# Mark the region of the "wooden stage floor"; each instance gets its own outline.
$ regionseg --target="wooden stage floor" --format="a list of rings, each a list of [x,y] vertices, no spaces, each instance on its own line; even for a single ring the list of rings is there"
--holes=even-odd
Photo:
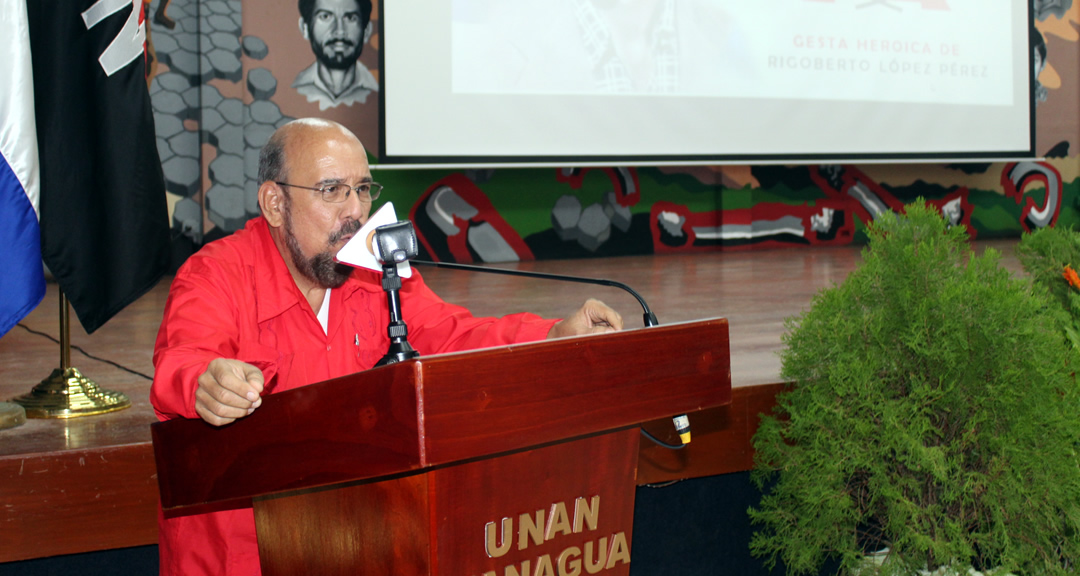
[[[71,363],[102,387],[127,393],[134,407],[117,413],[69,420],[31,420],[17,428],[0,431],[0,556],[0,562],[156,542],[156,525],[147,512],[156,506],[156,483],[148,426],[155,420],[148,400],[149,380],[71,350]],[[725,316],[730,324],[732,383],[736,393],[778,388],[780,363],[778,357],[785,320],[805,310],[816,291],[842,281],[860,260],[860,246],[532,262],[500,266],[621,281],[636,289],[650,305],[661,324]],[[478,315],[500,315],[524,310],[550,317],[565,316],[591,295],[605,301],[622,313],[629,329],[642,326],[641,309],[630,295],[613,288],[426,268],[420,270],[434,290],[448,301],[464,305]],[[146,375],[152,375],[152,350],[171,278],[167,279],[92,335],[86,335],[72,313],[72,345]],[[59,344],[17,326],[0,340],[0,401],[24,394],[59,366]],[[21,323],[30,329],[59,337],[57,285],[50,283],[44,302]],[[1002,252],[1007,269],[1020,271],[1013,252],[1016,240],[979,242],[979,250],[990,245]],[[745,467],[750,456],[743,445],[738,466]],[[745,419],[757,414],[751,406]],[[745,431],[738,442],[748,442]]]

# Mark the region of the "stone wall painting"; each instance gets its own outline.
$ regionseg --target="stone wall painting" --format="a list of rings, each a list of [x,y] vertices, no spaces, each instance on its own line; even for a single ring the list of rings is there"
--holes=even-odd
[[[836,245],[861,241],[867,223],[922,196],[956,224],[966,225],[972,238],[1014,237],[1040,226],[1080,225],[1080,157],[1076,142],[1080,136],[1080,33],[1080,7],[1070,0],[1034,0],[1036,40],[1032,47],[1038,91],[1036,151],[1045,158],[1019,162],[991,162],[793,166],[737,166],[554,168],[505,168],[474,170],[381,169],[373,164],[374,178],[387,186],[383,195],[417,223],[428,258],[480,262]],[[374,161],[379,142],[379,18],[377,2],[365,22],[366,6],[357,0],[312,0],[310,22],[297,2],[265,3],[249,0],[154,0],[146,6],[153,60],[149,82],[175,234],[192,249],[238,229],[257,213],[257,153],[274,129],[293,118],[313,116],[337,120],[357,133]],[[320,61],[327,74],[319,87],[333,92],[328,99],[313,95],[312,74],[319,75]]]

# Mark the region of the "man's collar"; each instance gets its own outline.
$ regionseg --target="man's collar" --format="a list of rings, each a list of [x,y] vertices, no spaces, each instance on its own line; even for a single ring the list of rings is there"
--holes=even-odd
[[[310,306],[297,285],[284,259],[285,255],[279,250],[272,237],[269,225],[261,215],[250,220],[247,227],[254,236],[255,256],[256,266],[254,270],[257,318],[260,323],[280,315],[294,306]],[[363,289],[374,292],[381,290],[377,277],[365,270],[354,270],[344,284],[334,291],[340,291],[343,298],[349,298],[356,290]]]
[[[370,71],[361,63],[357,62],[354,81],[341,95],[335,98],[319,76],[318,71],[318,61],[299,73],[293,82],[292,86],[297,92],[306,97],[309,102],[319,102],[321,110],[340,105],[350,105],[356,102],[365,102],[368,93],[379,90],[378,81]]]

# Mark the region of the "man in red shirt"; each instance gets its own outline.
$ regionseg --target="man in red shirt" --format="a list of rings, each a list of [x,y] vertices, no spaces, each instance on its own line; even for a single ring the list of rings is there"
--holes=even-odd
[[[372,202],[382,187],[373,182],[363,146],[351,132],[334,122],[306,118],[289,123],[276,131],[260,155],[260,215],[235,234],[207,245],[182,266],[174,279],[155,347],[151,402],[159,419],[200,418],[218,427],[249,415],[261,405],[261,396],[372,368],[387,350],[389,313],[379,274],[335,264],[333,257],[368,219]],[[435,296],[416,272],[400,289],[403,318],[409,328],[409,342],[422,355],[622,329],[620,314],[592,299],[570,317],[558,322],[523,313],[497,318],[480,318]],[[165,519],[159,512],[161,574],[258,575],[260,571],[252,509],[242,509]]]

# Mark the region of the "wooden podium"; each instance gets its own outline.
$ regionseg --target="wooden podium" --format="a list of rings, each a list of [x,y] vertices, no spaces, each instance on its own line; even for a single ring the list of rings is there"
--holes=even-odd
[[[263,575],[309,574],[504,575],[629,574],[640,423],[730,403],[730,358],[727,320],[715,319],[420,358],[268,396],[251,416],[219,429],[198,420],[175,420],[151,425],[162,506],[169,516],[248,506],[254,507]]]

